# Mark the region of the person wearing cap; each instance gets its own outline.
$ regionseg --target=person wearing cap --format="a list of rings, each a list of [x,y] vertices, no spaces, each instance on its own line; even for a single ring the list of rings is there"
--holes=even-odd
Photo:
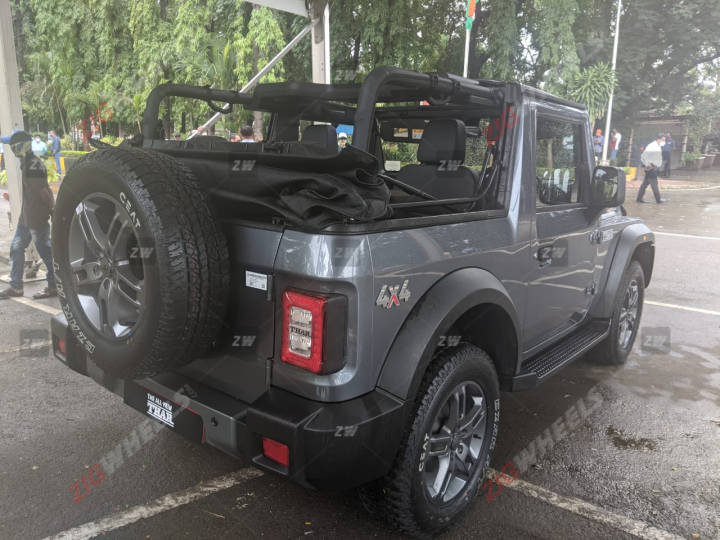
[[[16,131],[12,135],[0,138],[3,143],[20,159],[22,172],[22,205],[17,227],[10,247],[10,286],[0,293],[0,299],[23,296],[23,271],[25,260],[25,251],[32,240],[47,269],[47,277],[48,285],[41,291],[32,296],[36,299],[57,296],[51,249],[49,218],[53,211],[54,199],[47,180],[47,172],[42,160],[34,155],[32,149],[32,137],[24,131]]]
[[[347,141],[348,137],[346,133],[341,131],[338,135],[338,149],[341,150],[347,145]]]
[[[648,185],[651,186],[655,199],[658,204],[667,202],[666,199],[661,198],[658,183],[658,174],[663,163],[662,154],[662,147],[664,136],[659,133],[654,141],[647,145],[641,156],[641,162],[645,169],[645,176],[642,184],[639,189],[636,200],[639,203],[644,203],[643,196]]]

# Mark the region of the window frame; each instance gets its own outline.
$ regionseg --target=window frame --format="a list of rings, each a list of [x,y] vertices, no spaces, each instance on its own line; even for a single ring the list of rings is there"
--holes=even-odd
[[[579,128],[579,138],[572,144],[579,145],[580,150],[577,155],[576,172],[576,183],[578,191],[578,200],[575,202],[537,206],[538,198],[536,183],[533,187],[534,197],[533,205],[536,213],[586,207],[586,198],[593,170],[589,166],[587,147],[589,124],[586,116],[564,107],[560,111],[557,106],[536,102],[533,123],[533,158],[532,173],[534,181],[536,182],[538,141],[537,130],[539,120],[543,119],[568,123]],[[584,179],[577,174],[580,170],[588,177]]]

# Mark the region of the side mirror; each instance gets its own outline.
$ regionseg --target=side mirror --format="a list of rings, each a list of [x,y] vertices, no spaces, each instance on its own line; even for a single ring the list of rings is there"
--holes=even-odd
[[[597,166],[594,171],[591,183],[589,206],[596,208],[605,208],[618,206],[624,203],[625,197],[626,174],[623,168],[607,166]]]

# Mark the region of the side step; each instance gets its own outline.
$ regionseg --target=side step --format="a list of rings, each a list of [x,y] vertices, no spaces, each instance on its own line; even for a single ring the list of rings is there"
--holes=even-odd
[[[594,320],[578,329],[547,350],[541,352],[524,362],[522,366],[522,371],[515,379],[514,390],[533,387],[545,380],[561,368],[580,357],[609,335],[610,320]]]

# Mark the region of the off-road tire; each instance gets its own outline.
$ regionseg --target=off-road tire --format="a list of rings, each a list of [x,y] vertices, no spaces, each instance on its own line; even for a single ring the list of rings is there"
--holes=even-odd
[[[213,215],[206,196],[189,170],[172,158],[149,150],[120,147],[95,151],[80,160],[68,173],[58,194],[52,229],[54,264],[61,306],[75,336],[92,361],[109,374],[119,377],[138,378],[176,369],[194,359],[211,345],[216,338],[225,313],[229,284],[229,259],[225,239]],[[136,223],[132,223],[135,235],[142,238],[142,246],[152,250],[151,262],[143,262],[144,274],[143,306],[131,333],[120,338],[112,338],[99,331],[86,316],[74,287],[69,261],[69,232],[76,207],[84,198],[96,193],[106,195],[112,199],[126,201]]]
[[[610,323],[610,331],[608,337],[592,351],[591,358],[597,363],[607,365],[622,365],[626,362],[638,333],[643,307],[645,283],[644,273],[642,267],[638,261],[633,260],[625,271],[617,290]],[[626,293],[632,281],[638,284],[638,309],[633,332],[626,346],[622,347],[619,343],[620,319]]]
[[[405,533],[421,538],[432,536],[449,527],[472,503],[479,491],[495,445],[499,427],[500,407],[500,395],[498,379],[492,360],[484,351],[474,345],[463,343],[458,347],[441,352],[430,366],[419,389],[414,411],[407,434],[398,452],[394,465],[386,478],[362,490],[362,502],[372,509],[379,507],[383,515],[393,524]],[[426,436],[438,412],[456,386],[466,380],[479,384],[486,398],[487,416],[484,439],[476,467],[464,489],[446,504],[435,504],[429,500],[419,466],[423,457],[423,446]]]

